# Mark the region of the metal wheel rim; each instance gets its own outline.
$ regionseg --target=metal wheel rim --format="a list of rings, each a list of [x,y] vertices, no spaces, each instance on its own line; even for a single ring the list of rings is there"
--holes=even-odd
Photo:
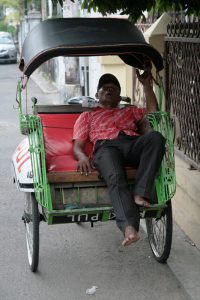
[[[164,251],[165,247],[166,239],[167,221],[166,216],[164,216],[157,220],[155,219],[149,219],[148,222],[150,226],[149,227],[151,228],[149,238],[149,240],[152,250],[154,253],[156,257],[161,257]]]
[[[33,260],[33,224],[31,219],[32,213],[32,207],[31,198],[28,198],[25,203],[25,208],[24,213],[30,216],[29,220],[25,220],[26,239],[26,241],[28,257],[29,264],[31,265]]]
[[[30,229],[30,227],[27,223],[25,224],[26,228],[26,242],[27,246],[28,260],[30,265],[32,264],[33,252],[33,235]]]

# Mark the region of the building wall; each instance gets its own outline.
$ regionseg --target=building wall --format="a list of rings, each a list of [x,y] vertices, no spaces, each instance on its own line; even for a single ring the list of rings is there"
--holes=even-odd
[[[172,200],[173,211],[173,215],[174,219],[186,234],[191,241],[200,249],[200,199],[199,195],[200,191],[200,172],[197,170],[195,170],[187,163],[177,155],[175,155],[176,171],[176,185],[177,183],[176,193]],[[158,21],[157,24],[153,24],[145,33],[146,40],[153,46],[159,50],[162,54],[164,51],[164,38],[166,34],[166,26],[170,20],[169,16],[165,14],[162,20],[162,16]],[[160,74],[164,77],[164,72]]]
[[[102,57],[90,58],[89,63],[90,85],[89,83],[90,89],[90,96],[94,97],[99,78],[102,74],[107,73],[111,73],[115,75],[118,79],[121,85],[121,95],[123,96],[127,96],[131,98],[132,98],[133,91],[132,76],[132,67],[125,65],[125,63],[117,56],[100,56]],[[95,74],[94,76],[92,75]]]
[[[187,163],[177,156],[175,157],[176,165],[176,178],[177,186],[176,193],[172,201],[173,213],[174,219],[183,230],[188,236],[193,243],[200,249],[200,196],[199,198],[200,192],[200,172],[197,170],[191,169]]]

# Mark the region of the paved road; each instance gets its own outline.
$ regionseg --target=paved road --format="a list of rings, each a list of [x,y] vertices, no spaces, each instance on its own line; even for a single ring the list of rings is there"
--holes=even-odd
[[[141,227],[141,239],[138,243],[127,248],[122,248],[120,244],[122,237],[114,223],[98,224],[91,228],[88,224],[81,226],[75,224],[50,226],[41,222],[41,230],[40,261],[38,273],[34,274],[30,272],[28,267],[23,223],[21,219],[23,208],[23,194],[17,191],[10,175],[12,152],[22,138],[19,133],[18,126],[18,111],[13,109],[15,98],[17,79],[20,75],[15,65],[0,65],[0,250],[0,300],[37,300],[41,299],[56,300],[62,299],[73,300],[89,300],[93,299],[100,300],[140,300],[159,299],[163,300],[174,299],[178,300],[195,299],[200,299],[199,272],[200,255],[197,249],[192,246],[176,226],[174,241],[170,259],[168,264],[162,265],[156,262],[152,257],[145,233]],[[29,98],[34,94],[40,101],[49,98],[37,87],[34,82],[30,81],[28,94]],[[86,289],[93,286],[98,286],[96,294],[92,296],[86,295]]]

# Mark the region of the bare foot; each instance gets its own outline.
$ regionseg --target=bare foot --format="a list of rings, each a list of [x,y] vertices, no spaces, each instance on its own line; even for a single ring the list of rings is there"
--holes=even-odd
[[[150,207],[150,203],[147,201],[142,197],[138,195],[135,195],[134,198],[135,204],[137,204],[139,206],[144,207],[148,207],[146,208]]]
[[[140,238],[139,234],[138,233],[133,226],[129,225],[125,228],[125,230],[124,234],[125,238],[122,243],[123,246],[127,246],[133,243],[138,241]]]

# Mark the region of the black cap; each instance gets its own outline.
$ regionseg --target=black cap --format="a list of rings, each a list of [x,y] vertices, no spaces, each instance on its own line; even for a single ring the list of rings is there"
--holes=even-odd
[[[121,89],[120,84],[118,80],[113,74],[107,73],[103,75],[102,75],[99,80],[98,86],[97,87],[97,91],[105,84],[106,84],[111,82],[116,85],[119,89],[121,92]]]

